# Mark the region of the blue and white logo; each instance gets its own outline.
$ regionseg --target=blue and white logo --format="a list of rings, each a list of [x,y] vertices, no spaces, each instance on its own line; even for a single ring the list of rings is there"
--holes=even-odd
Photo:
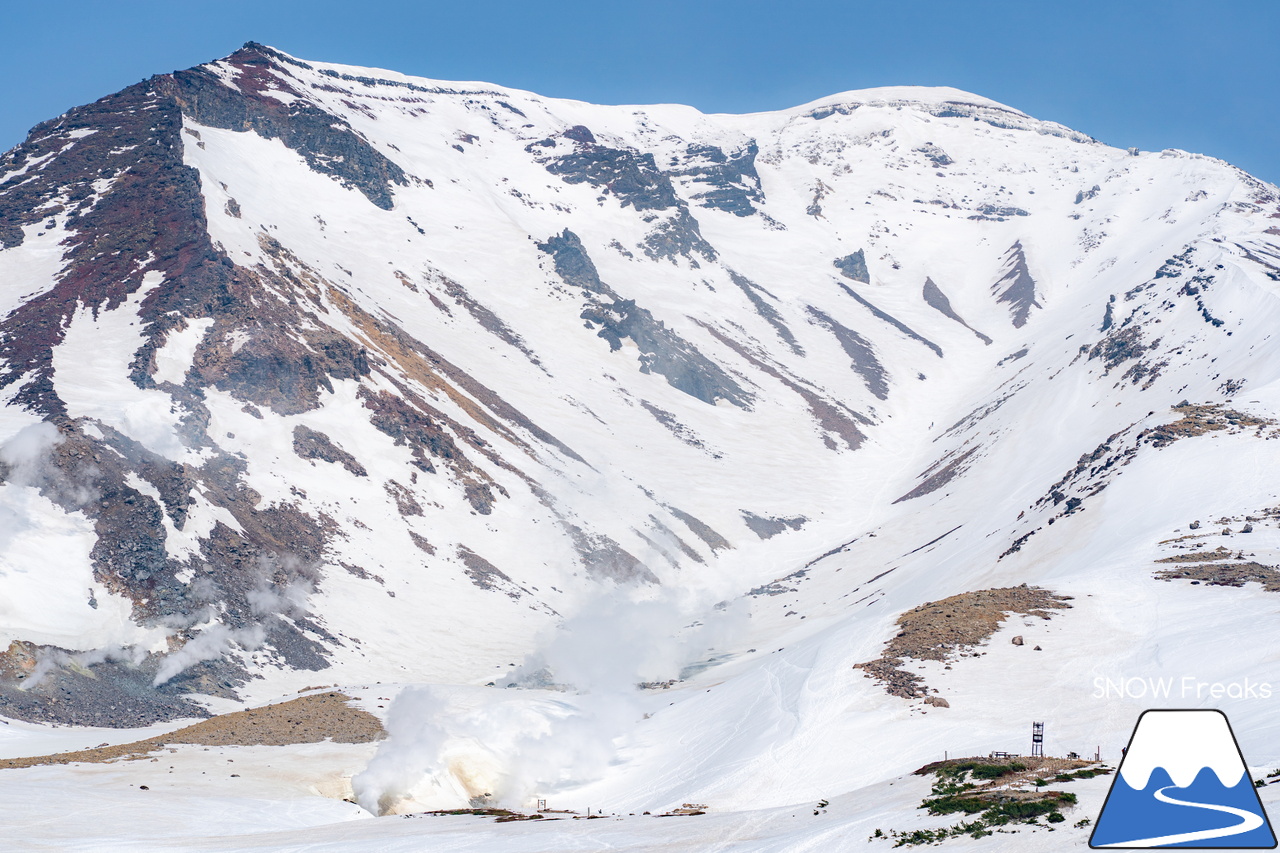
[[[1196,848],[1273,849],[1278,844],[1225,714],[1215,710],[1148,710],[1141,715],[1090,840],[1090,847],[1111,849]]]

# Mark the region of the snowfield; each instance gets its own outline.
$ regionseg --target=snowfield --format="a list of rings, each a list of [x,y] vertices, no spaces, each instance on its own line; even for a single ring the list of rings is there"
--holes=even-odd
[[[0,692],[0,758],[17,758],[138,740],[180,728],[198,712],[222,713],[333,685],[382,720],[389,736],[376,744],[174,747],[133,759],[0,770],[0,828],[17,849],[105,851],[630,850],[814,851],[892,848],[884,833],[953,826],[965,815],[930,816],[920,806],[932,783],[911,771],[944,758],[1029,753],[1031,722],[1045,722],[1047,755],[1077,754],[1115,767],[1140,712],[1151,707],[1221,708],[1256,779],[1280,767],[1280,433],[1280,191],[1216,159],[1179,151],[1129,153],[960,90],[902,87],[848,92],[772,114],[705,115],[685,106],[597,106],[479,83],[451,83],[296,59],[253,43],[225,60],[139,84],[173,163],[148,179],[159,197],[199,191],[180,218],[156,201],[153,230],[94,219],[116,191],[101,182],[75,217],[63,176],[38,198],[20,195],[96,141],[72,111],[0,162],[0,195],[24,239],[0,249],[0,359]],[[963,593],[1026,585],[1071,597],[1051,618],[1012,612],[980,643],[898,663],[925,688],[898,696],[856,664],[877,660],[912,608]],[[953,850],[1083,850],[1112,776],[1063,783],[1079,800],[1062,823],[1011,824],[990,836],[944,841]],[[528,822],[422,812],[494,805],[530,813],[541,799],[558,811]],[[118,272],[80,235],[126,234]],[[706,814],[659,816],[690,803]]]

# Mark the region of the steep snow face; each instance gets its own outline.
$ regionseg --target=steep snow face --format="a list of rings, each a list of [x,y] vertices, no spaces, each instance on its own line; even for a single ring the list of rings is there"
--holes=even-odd
[[[124,725],[199,713],[214,699],[263,698],[319,682],[437,682],[482,707],[485,683],[555,684],[556,626],[612,610],[612,594],[640,600],[583,642],[618,662],[645,632],[676,638],[666,652],[598,683],[715,682],[720,692],[642,709],[663,723],[630,731],[631,697],[591,747],[627,739],[635,768],[698,761],[682,780],[601,774],[590,790],[634,806],[714,795],[741,807],[852,788],[932,758],[961,725],[975,751],[1006,733],[1000,696],[1032,684],[1072,718],[1060,727],[1084,753],[1098,732],[1119,737],[1131,708],[1090,699],[1093,678],[1141,668],[1211,678],[1221,658],[1171,645],[1176,638],[1227,649],[1255,628],[1217,613],[1213,638],[1153,617],[1239,596],[1249,613],[1267,613],[1266,594],[1154,581],[1173,539],[1212,551],[1225,526],[1231,567],[1273,560],[1275,491],[1280,253],[1277,191],[1214,159],[1174,151],[1130,154],[966,92],[905,88],[848,92],[776,114],[704,115],[686,106],[595,106],[482,84],[449,83],[300,60],[252,43],[225,60],[153,79],[39,127],[0,163],[0,271],[7,271],[0,334],[0,442],[45,419],[60,435],[36,454],[1,456],[6,516],[18,544],[0,559],[0,589],[14,614],[40,607],[33,531],[50,531],[62,618],[0,621],[0,712],[29,719]],[[1046,647],[1043,667],[1009,662],[1018,684],[976,660],[919,668],[955,707],[891,697],[852,664],[875,659],[903,610],[960,592],[1037,583],[1077,597],[1062,630],[1092,661]],[[745,732],[725,750],[675,750],[677,731],[712,742]],[[867,750],[856,768],[828,750],[832,731]],[[136,648],[105,671],[96,648]],[[779,754],[789,755],[785,786],[764,771]],[[1252,656],[1231,663],[1240,678],[1269,664]],[[1237,709],[1255,727],[1275,726],[1257,706]],[[748,727],[742,708],[758,708],[768,727]]]

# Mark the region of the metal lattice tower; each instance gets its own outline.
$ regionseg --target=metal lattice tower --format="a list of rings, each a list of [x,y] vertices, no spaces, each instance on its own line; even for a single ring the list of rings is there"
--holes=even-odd
[[[1032,745],[1031,757],[1035,757],[1044,758],[1044,748],[1043,744],[1044,738],[1044,722],[1033,722]]]

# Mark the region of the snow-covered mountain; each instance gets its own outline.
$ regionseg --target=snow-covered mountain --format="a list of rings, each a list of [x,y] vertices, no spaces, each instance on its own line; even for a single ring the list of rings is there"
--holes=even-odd
[[[555,702],[556,690],[500,691],[483,685],[593,685],[597,696],[644,682],[645,722],[598,721],[614,767],[573,779],[632,807],[707,799],[745,808],[850,791],[950,750],[1016,748],[1028,721],[1047,717],[1066,749],[1122,739],[1146,698],[1094,698],[1095,679],[1156,675],[1210,682],[1277,679],[1273,588],[1280,588],[1280,455],[1273,451],[1280,405],[1280,194],[1222,161],[1180,151],[1126,151],[952,88],[851,91],[777,113],[708,116],[686,106],[597,106],[478,83],[450,83],[308,61],[251,42],[225,59],[148,80],[38,126],[0,165],[0,650],[0,714],[23,720],[124,727],[187,717],[320,684],[432,683],[461,703]],[[1049,620],[1012,615],[982,653],[938,625],[934,654],[885,651],[901,615],[929,601],[1025,584],[1073,598]],[[1231,714],[1246,750],[1280,760],[1268,704],[1241,698]]]

